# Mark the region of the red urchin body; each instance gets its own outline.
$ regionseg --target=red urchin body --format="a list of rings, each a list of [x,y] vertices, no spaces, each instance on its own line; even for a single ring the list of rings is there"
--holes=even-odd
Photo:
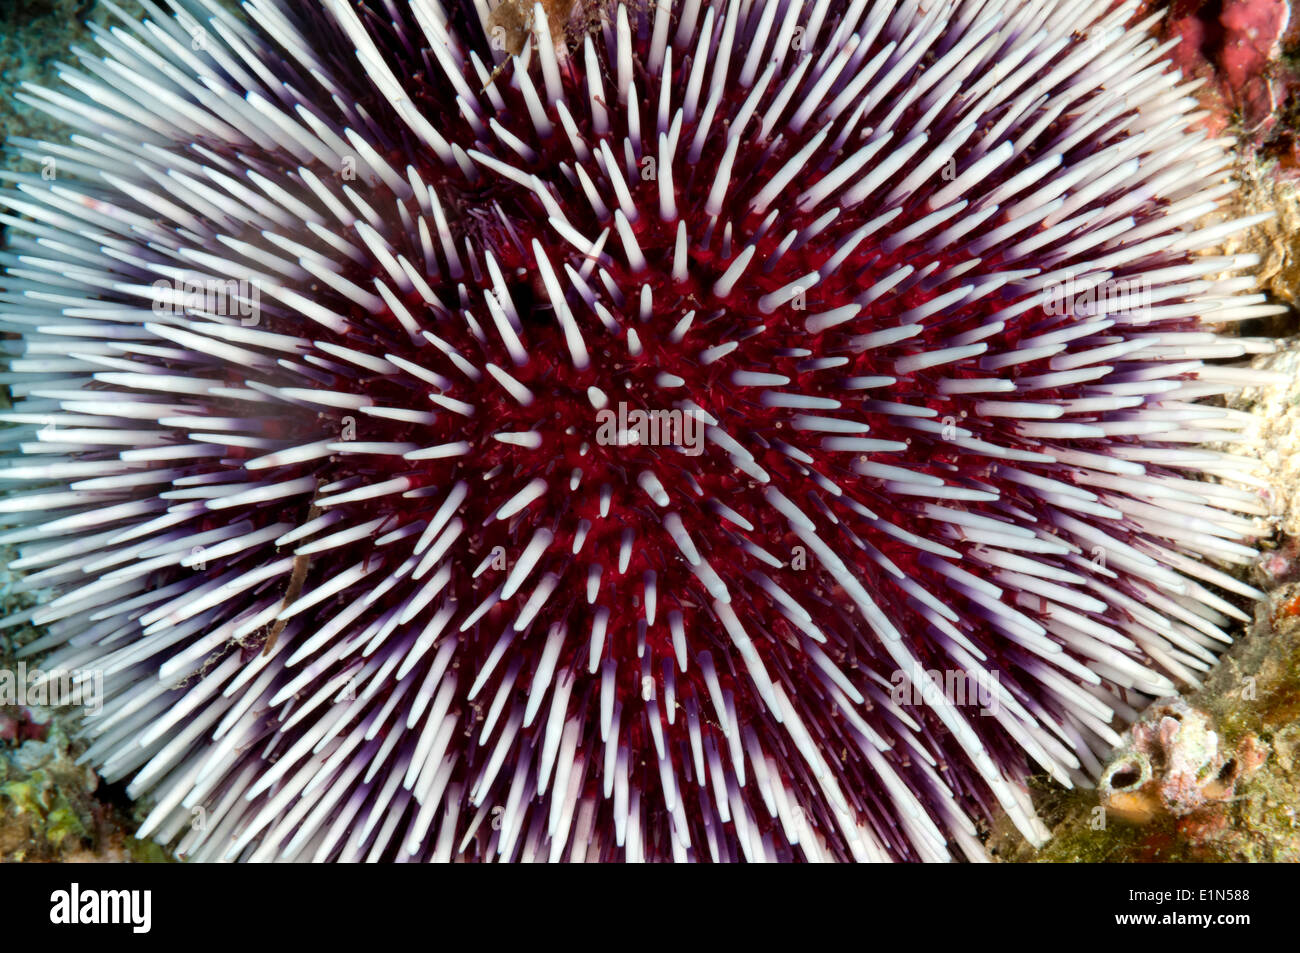
[[[192,70],[217,92],[205,99],[161,34],[161,80],[120,44],[114,93],[138,102],[171,84],[149,121],[111,96],[107,108],[147,145],[123,143],[108,118],[44,93],[47,109],[90,123],[104,148],[67,197],[30,179],[2,200],[47,228],[11,241],[7,298],[30,345],[72,339],[66,363],[17,365],[28,408],[56,422],[38,438],[60,460],[10,477],[62,483],[7,504],[19,517],[32,584],[63,587],[37,614],[60,665],[104,670],[109,691],[89,757],[159,802],[144,831],[173,839],[201,806],[214,821],[185,835],[180,850],[200,858],[932,859],[980,852],[972,819],[1000,804],[1031,837],[1039,830],[1018,783],[1031,759],[1062,781],[1084,778],[1134,701],[1208,666],[1234,607],[1201,583],[1253,594],[1205,559],[1245,560],[1252,494],[1194,478],[1238,472],[1229,456],[1186,449],[1235,419],[1191,400],[1232,389],[1240,378],[1201,362],[1254,348],[1201,329],[1266,311],[1218,273],[1243,263],[1196,256],[1218,233],[1189,230],[1215,200],[1224,151],[1187,131],[1187,103],[1144,33],[1122,29],[1127,9],[1087,14],[1057,5],[718,2],[578,8],[568,32],[537,8],[527,55],[494,64],[492,18],[468,4],[367,7],[253,3],[251,28],[210,12]],[[261,296],[255,324],[230,311],[171,309],[165,286],[245,279]],[[984,691],[978,702],[950,697],[953,673]],[[102,248],[84,272],[73,262],[86,239]],[[191,29],[190,4],[162,35]],[[618,432],[641,411],[658,425]]]

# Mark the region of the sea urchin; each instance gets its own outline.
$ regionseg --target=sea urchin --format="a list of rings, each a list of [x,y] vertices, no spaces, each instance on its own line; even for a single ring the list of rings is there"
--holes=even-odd
[[[493,4],[490,0],[246,0],[241,19],[212,0],[142,1],[149,18],[94,32],[101,53],[78,50],[60,91],[30,88],[19,97],[69,124],[71,143],[15,142],[35,171],[10,176],[1,328],[21,337],[7,379],[17,400],[3,514],[29,589],[53,591],[32,613],[47,667],[104,676],[104,707],[84,722],[90,762],[155,804],[142,830],[199,859],[939,859],[983,856],[974,821],[1000,805],[1029,837],[1042,834],[1021,784],[1032,763],[1066,784],[1087,779],[1133,709],[1209,667],[1239,609],[1215,592],[1257,595],[1215,564],[1248,560],[1257,497],[1233,485],[1242,461],[1198,445],[1232,438],[1239,416],[1195,401],[1236,389],[1248,372],[1203,360],[1244,355],[1260,345],[1206,328],[1271,312],[1234,272],[1251,263],[1204,253],[1241,222],[1201,227],[1225,193],[1226,149],[1193,130],[1195,101],[1127,4],[1079,0],[647,0]]]

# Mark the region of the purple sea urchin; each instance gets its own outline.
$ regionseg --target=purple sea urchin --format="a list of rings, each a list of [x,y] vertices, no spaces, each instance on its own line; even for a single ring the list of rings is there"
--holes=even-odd
[[[209,0],[173,0],[167,14],[145,1],[151,19],[96,34],[103,56],[80,52],[63,89],[23,95],[78,130],[70,144],[16,143],[47,172],[12,177],[1,327],[23,338],[9,373],[20,458],[0,475],[25,490],[0,500],[30,588],[56,591],[34,614],[51,667],[104,673],[104,709],[85,723],[92,763],[156,803],[142,830],[200,859],[937,859],[984,856],[973,820],[1000,804],[1029,837],[1042,834],[1020,783],[1032,763],[1067,784],[1095,774],[1117,719],[1209,667],[1237,608],[1209,588],[1258,595],[1213,563],[1249,559],[1253,494],[1196,476],[1238,477],[1242,461],[1195,445],[1232,436],[1238,416],[1194,401],[1236,389],[1246,372],[1204,362],[1257,348],[1204,327],[1268,313],[1233,259],[1200,254],[1240,222],[1193,230],[1226,192],[1224,146],[1191,131],[1193,102],[1127,3],[708,0],[576,4],[563,15],[476,3],[247,0],[245,24]]]

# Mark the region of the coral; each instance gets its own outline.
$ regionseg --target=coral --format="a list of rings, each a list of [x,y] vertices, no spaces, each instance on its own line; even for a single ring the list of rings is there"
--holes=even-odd
[[[1205,714],[1178,698],[1158,699],[1127,732],[1125,742],[1104,770],[1099,783],[1099,798],[1108,811],[1127,819],[1146,822],[1162,809],[1178,819],[1219,807],[1235,794],[1236,781],[1253,775],[1268,757],[1268,748],[1252,733],[1242,738],[1235,753],[1226,756]]]
[[[120,808],[95,796],[99,781],[92,770],[75,762],[76,745],[70,740],[61,722],[52,720],[45,740],[28,739],[20,744],[0,742],[0,862],[26,861],[99,862],[156,861],[166,859],[160,849],[151,843],[138,841],[126,833],[134,821]]]
[[[1292,19],[1288,0],[1173,0],[1167,4],[1149,4],[1162,18],[1159,29],[1163,36],[1178,42],[1170,54],[1172,60],[1185,74],[1207,81],[1200,94],[1209,113],[1204,123],[1212,134],[1218,135],[1235,125],[1250,144],[1264,144],[1278,123],[1277,110],[1297,89],[1297,77],[1283,57],[1284,41]]]

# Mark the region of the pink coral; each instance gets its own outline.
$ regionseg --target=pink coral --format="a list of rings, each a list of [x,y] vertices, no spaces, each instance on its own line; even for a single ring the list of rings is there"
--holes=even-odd
[[[1232,111],[1239,111],[1244,133],[1257,141],[1277,123],[1275,112],[1297,79],[1278,62],[1284,36],[1290,23],[1289,0],[1219,0],[1203,3],[1196,0],[1175,0],[1169,6],[1162,30],[1165,36],[1181,40],[1170,56],[1186,76],[1209,80],[1201,95],[1211,114],[1205,121],[1211,134],[1220,134],[1227,128]]]
[[[1144,821],[1162,810],[1181,819],[1231,799],[1238,780],[1255,772],[1268,757],[1269,747],[1252,735],[1247,735],[1234,750],[1225,750],[1207,715],[1178,698],[1164,698],[1154,703],[1128,733],[1127,742],[1103,772],[1100,786],[1101,802],[1117,814]]]

